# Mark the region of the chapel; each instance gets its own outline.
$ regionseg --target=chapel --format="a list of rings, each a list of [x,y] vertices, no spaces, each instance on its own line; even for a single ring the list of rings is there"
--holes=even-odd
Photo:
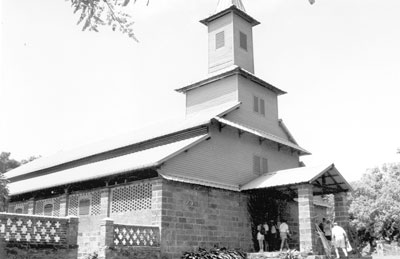
[[[90,234],[98,232],[100,222],[105,218],[112,219],[116,223],[159,227],[160,231],[159,247],[164,258],[179,258],[183,251],[193,251],[200,247],[209,248],[216,246],[242,249],[249,252],[257,250],[256,226],[268,221],[279,222],[286,219],[293,234],[290,246],[301,250],[312,249],[317,250],[317,238],[314,230],[317,216],[326,214],[326,208],[320,201],[320,195],[334,194],[335,203],[335,221],[343,225],[347,224],[348,216],[345,198],[351,187],[333,164],[306,167],[299,158],[311,154],[297,142],[278,114],[278,97],[287,93],[256,76],[254,62],[253,27],[261,23],[247,13],[241,0],[220,0],[214,13],[200,21],[208,30],[208,74],[203,80],[175,89],[186,97],[185,118],[181,120],[173,120],[69,151],[60,152],[48,157],[43,157],[4,174],[9,181],[10,199],[8,205],[8,213],[43,215],[58,217],[79,216],[79,229],[78,244],[83,256],[98,248],[85,238]],[[116,235],[115,245],[131,241],[128,237]]]

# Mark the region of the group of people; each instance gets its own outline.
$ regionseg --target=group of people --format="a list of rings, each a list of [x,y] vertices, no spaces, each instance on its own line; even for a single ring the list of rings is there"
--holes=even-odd
[[[332,225],[330,221],[323,218],[322,222],[319,225],[320,230],[324,233],[326,239],[331,243],[335,250],[336,256],[338,258],[340,258],[339,249],[340,248],[345,256],[346,257],[348,257],[348,251],[351,251],[352,249],[348,239],[348,237],[344,229],[335,222],[332,227]]]
[[[289,227],[285,220],[283,220],[277,224],[272,220],[268,221],[270,222],[266,222],[257,226],[257,238],[260,248],[260,252],[267,251],[275,251],[279,249],[282,251],[283,248],[289,248],[288,241],[288,237],[290,236]]]
[[[279,249],[281,251],[284,249],[289,249],[288,238],[290,238],[290,234],[289,227],[286,221],[282,219],[282,223],[275,224],[273,220],[266,222],[257,226],[257,238],[260,249],[260,252],[267,251],[275,251]],[[336,223],[330,224],[332,223],[324,218],[319,225],[320,230],[324,233],[325,237],[334,247],[337,258],[340,258],[339,252],[339,248],[341,249],[346,257],[349,257],[347,252],[351,250],[351,247],[349,243],[348,237],[344,229]]]

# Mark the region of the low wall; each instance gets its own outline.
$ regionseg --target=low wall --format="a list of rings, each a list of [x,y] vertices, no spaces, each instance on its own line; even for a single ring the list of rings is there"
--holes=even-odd
[[[0,213],[0,258],[8,258],[12,259],[23,258],[33,258],[77,259],[77,245],[78,223],[78,218],[74,217],[54,217],[38,216],[22,214]]]

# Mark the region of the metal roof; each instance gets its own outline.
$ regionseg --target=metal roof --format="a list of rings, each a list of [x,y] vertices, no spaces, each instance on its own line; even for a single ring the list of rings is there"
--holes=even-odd
[[[329,165],[312,167],[302,167],[276,171],[267,173],[251,181],[240,188],[241,191],[272,188],[281,189],[290,188],[291,186],[303,184],[312,184],[314,187],[314,194],[317,195],[334,193],[352,191],[352,187],[339,172],[333,164]],[[295,189],[291,190],[295,192]]]
[[[146,141],[152,139],[199,126],[209,123],[212,118],[219,115],[223,115],[240,106],[240,103],[235,101],[226,103],[206,109],[192,114],[183,119],[169,119],[163,122],[147,126],[118,136],[113,137],[94,143],[66,151],[59,152],[47,157],[43,157],[9,171],[4,175],[8,179],[27,174],[33,172],[46,169],[73,161],[98,154],[107,152]]]
[[[279,95],[286,94],[286,92],[270,84],[259,78],[250,72],[236,65],[232,65],[224,69],[222,69],[210,74],[205,78],[178,89],[175,89],[175,91],[184,93],[188,91],[208,84],[236,74],[240,75],[274,92]]]
[[[164,145],[151,148],[126,155],[113,158],[68,169],[55,172],[50,174],[34,177],[24,180],[12,182],[8,185],[11,195],[15,195],[48,188],[100,178],[112,175],[120,174],[137,170],[160,166],[164,162],[169,159],[199,143],[209,137],[207,134],[202,135]]]
[[[219,117],[215,117],[214,119],[223,124],[239,129],[239,130],[253,134],[263,139],[266,139],[299,151],[301,155],[307,155],[312,154],[306,150],[302,148],[298,145],[287,140],[274,135],[266,132],[254,129],[246,125],[242,125],[238,123]]]

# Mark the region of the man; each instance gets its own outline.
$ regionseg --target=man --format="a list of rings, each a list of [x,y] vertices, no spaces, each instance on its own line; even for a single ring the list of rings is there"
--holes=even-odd
[[[346,258],[348,257],[346,246],[348,241],[347,240],[347,235],[344,229],[341,227],[335,222],[333,225],[334,225],[331,231],[332,233],[332,243],[335,248],[336,256],[336,258],[340,258],[339,251],[338,249],[341,248]]]
[[[287,225],[286,220],[282,220],[282,222],[279,227],[280,236],[281,238],[281,242],[280,251],[282,252],[284,246],[288,248],[286,249],[289,249],[288,240],[287,242],[288,235],[290,235],[288,223]]]

